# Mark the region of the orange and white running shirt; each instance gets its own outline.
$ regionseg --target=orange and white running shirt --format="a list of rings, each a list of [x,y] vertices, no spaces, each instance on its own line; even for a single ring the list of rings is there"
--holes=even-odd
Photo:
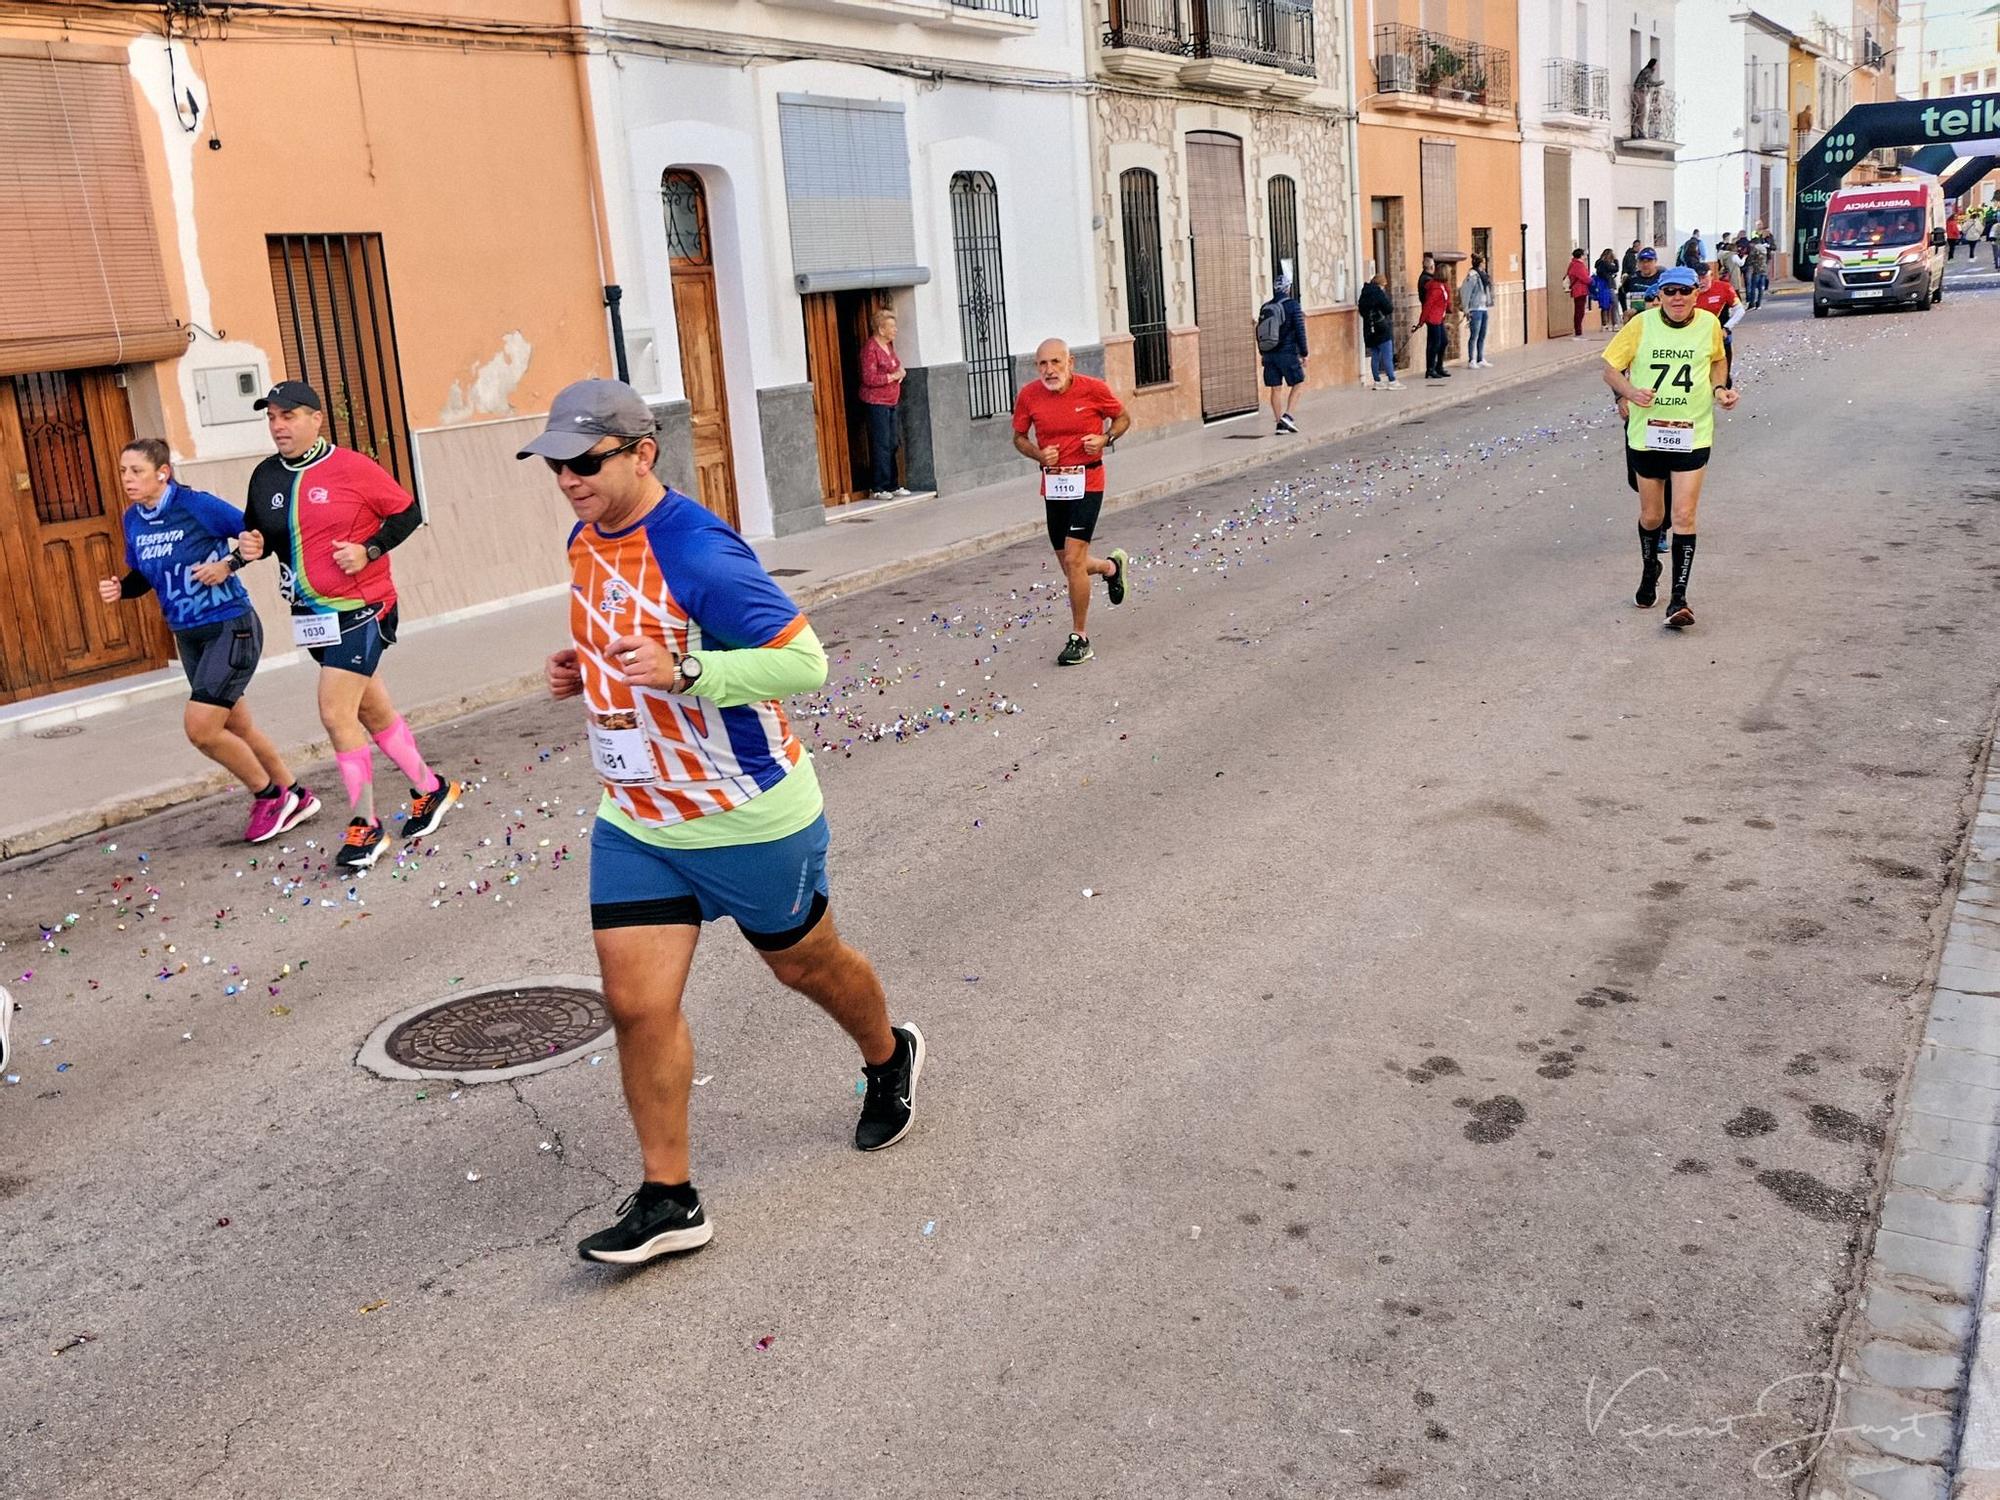
[[[806,628],[805,617],[772,578],[737,532],[697,503],[671,490],[643,519],[621,532],[606,534],[590,522],[577,525],[567,547],[572,570],[571,631],[583,677],[593,764],[617,807],[640,824],[664,827],[736,809],[778,784],[806,753],[777,700],[723,707],[696,697],[621,682],[606,657],[610,640],[633,633],[664,644],[681,655],[785,645]]]

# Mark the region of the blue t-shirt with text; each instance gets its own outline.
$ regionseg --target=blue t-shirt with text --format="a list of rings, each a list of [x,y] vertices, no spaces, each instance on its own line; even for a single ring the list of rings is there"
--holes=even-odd
[[[245,528],[243,513],[218,497],[171,482],[155,507],[129,506],[122,515],[127,566],[142,575],[158,595],[169,628],[177,634],[234,619],[252,608],[246,591],[236,575],[213,587],[196,582],[191,571],[200,564],[227,557],[229,540]]]

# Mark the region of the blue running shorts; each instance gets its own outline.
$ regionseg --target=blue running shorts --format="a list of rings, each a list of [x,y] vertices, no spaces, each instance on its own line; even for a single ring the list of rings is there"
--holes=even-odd
[[[590,895],[593,930],[640,926],[695,925],[731,917],[752,945],[768,953],[792,947],[809,933],[827,909],[829,890],[825,863],[830,830],[823,814],[802,830],[780,839],[744,845],[688,849],[665,848],[641,840],[601,816],[594,825],[591,842]]]

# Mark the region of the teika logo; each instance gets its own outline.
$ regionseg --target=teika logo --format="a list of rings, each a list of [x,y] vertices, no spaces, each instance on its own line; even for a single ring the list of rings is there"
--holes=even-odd
[[[1983,137],[2000,134],[2000,95],[1974,101],[1970,107],[1942,109],[1935,106],[1924,109],[1920,115],[1926,136],[1937,138]]]

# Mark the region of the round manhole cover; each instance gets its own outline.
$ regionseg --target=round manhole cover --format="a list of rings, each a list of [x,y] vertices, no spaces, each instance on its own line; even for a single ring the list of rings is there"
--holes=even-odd
[[[556,976],[483,987],[413,1007],[387,1019],[365,1043],[357,1062],[382,1076],[401,1079],[445,1078],[476,1082],[505,1080],[552,1068],[602,1044],[612,1027],[596,982],[577,976]]]

